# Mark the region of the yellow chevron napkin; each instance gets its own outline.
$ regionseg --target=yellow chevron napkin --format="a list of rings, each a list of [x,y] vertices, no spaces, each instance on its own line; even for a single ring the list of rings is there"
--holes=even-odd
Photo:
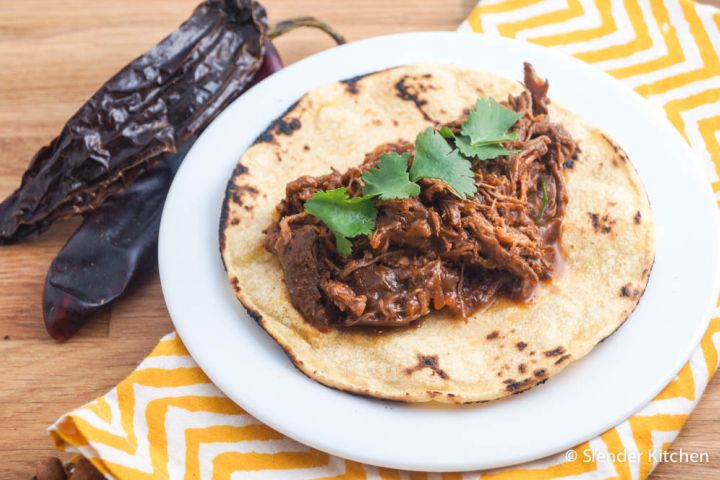
[[[222,394],[198,368],[175,333],[166,336],[132,374],[109,393],[60,418],[48,431],[59,449],[77,452],[90,459],[100,471],[116,479],[225,479],[236,478],[295,479],[326,478],[345,479],[553,479],[571,476],[575,479],[645,479],[678,434],[718,366],[718,350],[720,346],[720,318],[715,318],[697,349],[673,382],[640,412],[600,436],[573,449],[539,461],[500,470],[459,474],[425,474],[401,472],[360,464],[324,454],[289,439],[258,422]],[[717,173],[720,163],[720,11],[683,0],[487,0],[476,7],[460,29],[515,37],[566,52],[609,72],[664,109],[670,121],[678,128],[705,164],[715,192],[720,189]],[[594,461],[586,461],[591,450]]]

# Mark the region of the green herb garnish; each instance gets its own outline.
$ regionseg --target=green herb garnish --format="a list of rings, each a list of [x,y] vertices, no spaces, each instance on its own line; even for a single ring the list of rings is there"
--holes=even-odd
[[[470,162],[462,156],[458,150],[454,150],[441,134],[429,127],[416,138],[414,158],[409,177],[414,181],[424,178],[438,179],[447,183],[459,198],[471,197],[477,190],[474,180],[474,173]]]
[[[471,144],[476,145],[495,143],[499,143],[516,139],[515,133],[508,133],[508,131],[517,121],[522,115],[514,111],[501,106],[492,97],[484,99],[479,99],[476,104],[473,110],[469,113],[467,121],[462,125],[461,130],[462,135],[469,138]]]
[[[390,152],[381,156],[379,161],[376,167],[364,173],[361,177],[365,184],[363,191],[365,197],[376,196],[383,200],[398,199],[413,197],[417,197],[420,192],[420,186],[411,180],[407,168],[407,163],[410,156],[410,152],[406,152],[401,155],[396,152]]]
[[[437,179],[446,183],[454,194],[461,199],[472,197],[477,191],[474,174],[470,159],[488,160],[516,152],[502,147],[503,142],[515,140],[517,134],[508,131],[522,115],[504,107],[491,98],[479,99],[457,135],[449,127],[442,127],[438,132],[429,127],[417,136],[412,165],[408,173],[407,164],[410,154],[391,152],[382,155],[376,167],[364,173],[361,177],[364,183],[363,197],[349,198],[346,188],[316,192],[305,204],[305,211],[322,221],[335,236],[337,252],[348,256],[353,249],[349,239],[361,235],[368,235],[373,232],[378,211],[375,205],[375,199],[387,200],[417,197],[421,192],[417,181],[423,178]],[[542,185],[543,201],[542,209],[536,223],[540,223],[546,209],[548,200],[544,181]],[[447,141],[453,139],[456,149]]]
[[[496,158],[500,156],[507,155],[517,152],[514,150],[508,150],[499,144],[487,144],[475,145],[469,142],[467,137],[459,136],[455,138],[455,144],[459,151],[465,156],[469,158],[477,158],[481,160],[487,160]]]
[[[444,138],[453,139],[457,148],[464,156],[481,160],[487,160],[514,153],[516,150],[508,150],[501,145],[502,142],[516,140],[516,134],[508,131],[522,115],[500,105],[492,98],[478,100],[474,108],[470,112],[466,121],[461,128],[458,136],[447,127],[443,127],[440,132]]]
[[[542,222],[546,209],[548,205],[548,197],[546,185],[545,181],[541,179],[541,183],[542,203],[541,210],[535,222],[538,226]]]
[[[335,236],[337,252],[343,255],[350,255],[352,248],[349,239],[360,235],[369,235],[374,230],[377,211],[372,199],[368,197],[350,198],[345,187],[332,190],[315,192],[304,206],[305,211],[321,220]]]

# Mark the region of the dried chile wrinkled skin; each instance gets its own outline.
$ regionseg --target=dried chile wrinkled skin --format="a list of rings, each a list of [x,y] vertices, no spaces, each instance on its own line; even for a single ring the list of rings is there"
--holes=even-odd
[[[145,54],[129,64],[106,83],[67,123],[58,137],[36,154],[23,177],[21,187],[0,204],[0,244],[15,243],[34,236],[47,229],[54,221],[97,208],[108,197],[131,183],[155,160],[165,153],[172,153],[207,124],[250,83],[261,65],[267,36],[267,20],[264,8],[252,0],[207,0],[198,6],[191,17],[174,32]]]
[[[98,208],[88,213],[83,222],[56,257],[50,266],[43,294],[43,314],[47,332],[57,340],[66,340],[76,333],[90,318],[103,310],[125,293],[130,286],[146,273],[153,270],[157,261],[157,249],[160,221],[165,199],[175,172],[183,160],[193,141],[189,141],[175,154],[165,154],[157,164],[151,167],[134,183],[120,192],[110,197]],[[248,87],[255,84],[283,67],[281,59],[272,44],[267,42],[262,64]]]

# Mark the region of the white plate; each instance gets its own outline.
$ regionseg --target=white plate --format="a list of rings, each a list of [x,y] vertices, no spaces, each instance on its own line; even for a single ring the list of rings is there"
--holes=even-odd
[[[183,163],[169,193],[161,225],[159,256],[163,291],[174,324],[196,362],[225,394],[261,421],[284,434],[312,447],[360,462],[412,470],[455,471],[490,468],[532,460],[572,447],[610,428],[637,411],[673,379],[705,332],[718,291],[718,215],[711,189],[700,164],[678,132],[665,120],[664,114],[607,75],[579,61],[527,43],[490,36],[444,32],[428,32],[379,37],[328,50],[298,62],[262,82],[233,103],[200,137]],[[550,78],[551,96],[609,134],[628,152],[648,190],[657,223],[657,258],[645,296],[624,326],[591,353],[542,386],[506,400],[475,406],[444,408],[376,401],[336,391],[310,380],[294,368],[283,352],[246,313],[229,288],[218,251],[218,222],[226,183],[239,157],[265,127],[305,92],[325,83],[392,66],[420,62],[444,62],[496,72],[510,78],[521,79],[523,60],[531,61],[541,75]]]

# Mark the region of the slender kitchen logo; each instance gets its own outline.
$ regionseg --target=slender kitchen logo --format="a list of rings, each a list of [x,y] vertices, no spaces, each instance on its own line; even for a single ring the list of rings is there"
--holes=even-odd
[[[584,463],[594,462],[631,463],[635,463],[646,460],[656,464],[661,463],[686,463],[690,464],[699,463],[709,463],[710,457],[708,452],[690,452],[683,449],[668,451],[664,451],[660,449],[650,449],[646,451],[630,451],[610,452],[596,451],[591,448],[580,450],[571,449],[565,452],[565,459],[568,461],[576,461],[579,459]]]

